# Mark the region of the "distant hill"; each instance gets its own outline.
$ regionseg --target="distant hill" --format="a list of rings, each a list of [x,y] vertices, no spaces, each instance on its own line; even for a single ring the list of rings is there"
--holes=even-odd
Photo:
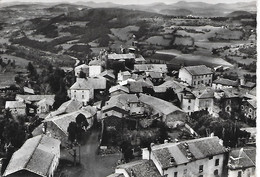
[[[249,16],[249,18],[252,14],[250,12],[244,11],[235,11],[227,15],[227,17],[238,17],[242,16],[245,17]]]
[[[225,17],[228,14],[233,12],[234,11],[239,11],[243,10],[245,11],[252,12],[256,11],[256,1],[248,2],[244,2],[229,4],[223,3],[215,4],[211,4],[203,2],[196,2],[178,1],[180,2],[172,1],[175,2],[171,4],[159,3],[155,3],[144,5],[122,5],[110,3],[96,3],[91,1],[89,2],[85,2],[81,1],[76,3],[88,6],[94,8],[109,8],[114,7],[126,9],[137,10],[143,11],[163,14],[168,15],[178,15],[182,16],[187,14],[190,15],[210,17],[219,16]],[[185,10],[182,13],[181,10]]]
[[[190,10],[184,9],[164,9],[159,12],[162,14],[176,16],[187,16],[191,14],[192,14],[194,13]]]

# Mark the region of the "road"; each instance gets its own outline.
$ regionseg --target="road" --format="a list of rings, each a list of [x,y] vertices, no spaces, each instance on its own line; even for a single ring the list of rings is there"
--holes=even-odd
[[[68,176],[73,177],[103,177],[107,176],[112,173],[113,173],[116,166],[116,162],[122,157],[118,154],[102,156],[96,154],[99,145],[99,141],[98,138],[99,132],[96,130],[92,130],[91,134],[86,138],[86,141],[85,145],[81,146],[81,166],[73,167],[63,167],[62,171]]]

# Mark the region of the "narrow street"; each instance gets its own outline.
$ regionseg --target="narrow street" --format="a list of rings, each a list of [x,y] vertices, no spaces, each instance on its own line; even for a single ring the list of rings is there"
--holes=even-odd
[[[99,142],[98,136],[99,134],[98,130],[92,130],[91,134],[89,134],[89,137],[86,137],[86,141],[85,145],[81,146],[81,166],[73,167],[66,167],[62,170],[64,174],[65,174],[70,177],[105,177],[110,174],[113,173],[116,166],[116,162],[122,157],[118,154],[109,155],[105,156],[97,155],[97,153]],[[70,155],[70,159],[72,160],[72,158]],[[78,161],[78,156],[77,158],[77,163]]]

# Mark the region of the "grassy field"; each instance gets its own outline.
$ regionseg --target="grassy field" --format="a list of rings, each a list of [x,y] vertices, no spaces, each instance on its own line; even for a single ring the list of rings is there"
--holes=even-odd
[[[11,60],[11,61],[15,60],[16,66],[22,68],[28,67],[27,66],[29,62],[28,60],[18,57],[4,54],[3,54],[1,55],[0,56],[2,57],[3,61],[8,62],[5,60]]]
[[[139,29],[139,27],[137,26],[126,26],[128,27],[120,28],[114,28],[110,29],[113,35],[117,37],[118,37],[118,39],[122,41],[126,41],[132,38],[133,34],[132,32],[138,31]]]
[[[170,39],[164,39],[163,36],[153,36],[149,38],[146,40],[147,43],[155,45],[165,46],[169,46],[171,41]]]

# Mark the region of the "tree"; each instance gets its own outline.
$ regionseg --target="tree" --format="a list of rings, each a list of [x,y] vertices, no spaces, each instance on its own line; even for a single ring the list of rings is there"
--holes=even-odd
[[[85,127],[85,130],[89,125],[89,124],[86,118],[83,114],[79,114],[76,118],[76,122],[79,128],[80,127],[82,127],[80,128]]]
[[[68,135],[69,133],[68,138],[71,143],[72,143],[76,140],[77,136],[77,126],[76,122],[70,122],[68,128],[67,129]]]
[[[32,75],[36,74],[36,71],[32,63],[30,62],[29,61],[27,68],[27,69],[30,73]]]
[[[79,78],[86,78],[86,73],[85,73],[82,71],[80,71],[79,76]]]
[[[65,84],[62,78],[60,81],[59,91],[56,94],[54,99],[55,101],[53,105],[54,110],[55,109],[58,109],[63,103],[69,100],[68,95],[67,97],[67,92],[65,86]]]

